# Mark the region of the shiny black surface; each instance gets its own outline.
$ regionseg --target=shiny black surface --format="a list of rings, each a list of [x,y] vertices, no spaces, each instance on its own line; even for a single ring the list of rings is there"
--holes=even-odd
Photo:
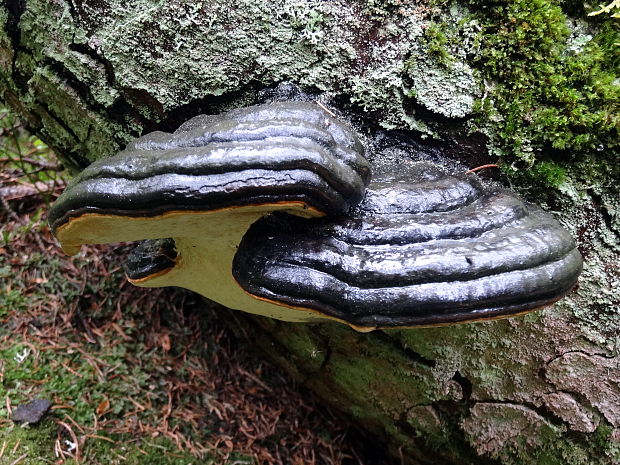
[[[130,252],[124,265],[124,268],[128,278],[132,280],[136,280],[157,274],[167,269],[173,268],[176,263],[177,253],[174,240],[170,238],[165,239],[147,240],[141,242]]]
[[[441,167],[425,162],[399,165],[397,173],[375,174],[362,204],[347,216],[317,220],[304,220],[283,214],[264,218],[251,227],[240,246],[233,265],[234,278],[251,294],[289,305],[311,308],[359,326],[374,327],[428,325],[497,317],[522,312],[548,304],[558,299],[573,287],[581,270],[582,259],[571,237],[554,218],[537,207],[525,203],[506,190],[482,185],[474,175],[449,175]]]
[[[50,223],[54,229],[72,218],[89,212],[132,216],[154,216],[172,210],[209,210],[235,206],[286,201],[302,201],[326,213],[344,212],[361,200],[370,175],[369,165],[363,156],[363,147],[351,129],[336,120],[315,104],[308,102],[278,102],[235,110],[216,116],[202,115],[189,120],[174,133],[155,132],[136,140],[116,156],[93,163],[75,178],[50,211]]]

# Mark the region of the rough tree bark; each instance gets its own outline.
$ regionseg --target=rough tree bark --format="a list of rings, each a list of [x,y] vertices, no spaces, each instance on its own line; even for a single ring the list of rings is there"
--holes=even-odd
[[[287,79],[316,92],[373,134],[386,130],[381,137],[409,138],[420,150],[441,151],[472,166],[495,160],[501,143],[476,108],[495,88],[472,65],[480,23],[462,4],[417,4],[394,0],[280,1],[273,4],[251,1],[240,2],[163,0],[5,0],[0,10],[0,95],[75,171],[122,148],[131,138],[155,129],[172,130],[192,116],[255,103],[258,89]],[[597,160],[585,158],[563,165],[567,177],[540,198],[576,236],[587,263],[578,290],[550,309],[514,319],[449,327],[356,333],[337,324],[295,325],[223,311],[223,315],[275,361],[330,404],[347,413],[409,463],[599,464],[620,463],[620,206],[617,183],[618,155],[604,149]],[[458,25],[459,44],[427,31]],[[532,198],[534,182],[521,177],[515,187]],[[448,47],[450,66],[440,64],[445,51],[438,46]],[[504,153],[506,163],[517,160]]]

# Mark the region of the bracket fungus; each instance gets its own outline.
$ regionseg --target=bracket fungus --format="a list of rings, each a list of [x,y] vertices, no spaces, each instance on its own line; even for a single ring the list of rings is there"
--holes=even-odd
[[[263,219],[252,226],[242,241],[233,266],[235,277],[248,292],[262,299],[302,308],[312,308],[331,318],[340,320],[359,330],[380,328],[437,325],[505,317],[527,312],[552,303],[564,295],[574,286],[582,268],[582,259],[572,238],[552,216],[534,205],[526,204],[507,190],[485,186],[473,175],[450,175],[439,166],[428,162],[401,163],[395,172],[374,173],[363,202],[348,215],[340,218],[301,222],[289,217],[275,216]]]
[[[200,115],[188,121],[172,134],[156,132],[138,139],[116,156],[93,163],[77,176],[50,210],[50,224],[63,249],[70,254],[77,253],[82,244],[155,239],[169,240],[144,243],[133,255],[129,276],[134,284],[147,287],[178,286],[194,290],[228,307],[294,321],[305,321],[318,318],[313,310],[296,310],[259,301],[247,295],[231,276],[231,264],[238,245],[249,226],[264,215],[274,211],[284,211],[305,217],[314,217],[345,212],[362,199],[370,175],[369,164],[363,156],[363,146],[350,128],[335,119],[317,105],[309,102],[278,102],[231,111],[215,116]]]
[[[177,286],[191,289],[228,307],[289,321],[336,320],[362,331],[378,328],[432,325],[505,317],[529,311],[556,301],[574,287],[583,262],[572,238],[550,214],[522,201],[507,190],[483,184],[475,175],[454,175],[432,163],[403,161],[395,168],[376,170],[370,183],[370,169],[362,145],[352,130],[312,102],[278,102],[225,112],[221,115],[194,117],[172,134],[157,132],[138,139],[116,156],[90,164],[71,184],[50,210],[50,223],[64,250],[73,255],[82,244],[142,240],[128,258],[127,273],[131,282],[144,287]]]

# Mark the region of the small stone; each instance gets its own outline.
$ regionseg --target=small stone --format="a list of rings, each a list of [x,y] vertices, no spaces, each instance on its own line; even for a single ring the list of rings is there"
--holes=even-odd
[[[50,408],[52,404],[48,399],[35,399],[28,403],[20,405],[15,409],[11,418],[16,423],[37,424]]]

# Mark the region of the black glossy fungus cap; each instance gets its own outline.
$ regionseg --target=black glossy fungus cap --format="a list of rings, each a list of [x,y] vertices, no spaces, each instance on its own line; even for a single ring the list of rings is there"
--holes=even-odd
[[[141,287],[177,286],[192,290],[230,308],[290,321],[317,321],[323,317],[315,312],[273,304],[251,297],[240,288],[231,273],[233,259],[243,235],[256,220],[275,211],[283,211],[303,217],[315,217],[346,212],[361,201],[370,176],[369,166],[363,155],[364,149],[351,128],[334,118],[317,104],[309,102],[278,102],[235,110],[216,116],[198,116],[188,121],[172,134],[156,132],[136,140],[118,155],[92,164],[77,177],[59,198],[50,211],[51,228],[67,254],[77,253],[83,244],[144,240],[128,258],[126,267],[129,281]]]
[[[202,211],[258,204],[300,202],[323,213],[330,214],[346,211],[361,200],[370,175],[369,166],[363,155],[363,147],[353,132],[314,103],[306,102],[279,102],[235,110],[215,116],[202,115],[189,120],[173,134],[156,132],[136,140],[116,156],[95,162],[78,175],[50,210],[50,223],[54,232],[66,223],[87,213],[133,217],[153,217],[172,211]]]
[[[172,268],[176,265],[178,255],[175,246],[175,241],[171,238],[145,240],[140,242],[130,253],[124,266],[128,278],[133,281],[138,281],[164,272]]]
[[[393,327],[435,325],[505,317],[542,307],[559,299],[574,286],[582,268],[582,259],[570,234],[549,214],[535,206],[525,203],[508,191],[482,185],[475,175],[451,175],[438,166],[425,162],[399,166],[396,173],[374,174],[363,203],[349,215],[335,219],[302,220],[283,214],[264,218],[252,226],[241,243],[233,264],[233,274],[241,286],[251,295],[282,305],[311,309],[359,328]]]

